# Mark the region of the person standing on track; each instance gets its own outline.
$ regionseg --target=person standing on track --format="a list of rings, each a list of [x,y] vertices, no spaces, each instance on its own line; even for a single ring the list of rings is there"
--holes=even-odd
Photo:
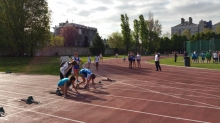
[[[73,68],[74,72],[77,82],[81,82],[78,80],[78,74],[81,62],[82,62],[79,56],[78,57],[78,52],[75,52],[73,58],[72,56],[72,60],[73,60],[77,62],[76,66],[75,64]]]
[[[137,62],[138,69],[139,68],[141,68],[141,63],[140,65],[141,60],[141,56],[137,51],[137,58],[136,56]]]
[[[99,62],[99,57],[100,56],[96,55],[94,61],[96,65],[96,70],[98,70]]]
[[[90,69],[91,61],[91,54],[88,54],[87,60],[88,64],[88,69]]]
[[[118,57],[118,53],[115,54],[117,60]]]
[[[133,60],[132,56],[132,52],[130,52],[129,56],[128,54],[129,67],[130,68],[132,68],[132,60]]]
[[[157,50],[155,53],[155,61],[156,71],[160,70],[161,72],[161,67],[159,61],[159,56]]]
[[[134,53],[132,53],[132,63],[133,67],[136,67],[136,63],[135,60],[136,62],[136,57]]]
[[[100,56],[100,62],[103,62],[103,60],[102,56],[103,58],[102,54],[101,52],[99,58]]]

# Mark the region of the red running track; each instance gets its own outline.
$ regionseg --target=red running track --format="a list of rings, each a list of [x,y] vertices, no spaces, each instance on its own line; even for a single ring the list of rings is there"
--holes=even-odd
[[[215,70],[197,69],[193,68],[177,67],[161,65],[162,69],[162,72],[155,71],[155,65],[153,64],[146,63],[147,60],[154,59],[151,57],[144,57],[141,62],[143,68],[128,68],[128,61],[124,62],[119,58],[106,60],[100,64],[99,70],[95,70],[93,63],[91,70],[96,74],[97,74],[96,83],[104,78],[110,78],[116,80],[116,82],[112,82],[102,81],[102,84],[97,84],[98,89],[94,89],[91,87],[90,91],[79,90],[83,95],[76,95],[73,90],[71,99],[64,99],[64,98],[49,94],[49,91],[54,91],[56,88],[56,84],[60,76],[38,75],[6,74],[0,72],[0,101],[0,107],[4,107],[6,113],[5,117],[0,117],[0,122],[9,123],[37,123],[41,122],[66,123],[78,122],[97,123],[192,123],[190,122],[202,123],[209,122],[216,123],[220,122],[220,89],[219,71]],[[43,104],[34,104],[28,105],[23,102],[19,102],[16,100],[30,96],[31,95]],[[83,67],[87,67],[86,63]]]

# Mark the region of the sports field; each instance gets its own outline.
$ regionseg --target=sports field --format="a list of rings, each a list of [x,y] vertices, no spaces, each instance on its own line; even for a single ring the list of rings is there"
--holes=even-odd
[[[95,80],[97,89],[90,88],[90,91],[80,90],[81,95],[77,95],[73,90],[70,99],[64,99],[64,98],[50,93],[51,91],[55,91],[59,80],[59,76],[47,75],[10,74],[0,73],[0,107],[3,107],[5,111],[5,116],[0,118],[0,122],[5,123],[73,123],[77,122],[82,123],[161,123],[204,123],[208,122],[215,123],[220,123],[220,87],[219,70],[212,70],[191,68],[170,66],[161,65],[163,72],[155,71],[155,65],[144,62],[154,59],[153,55],[151,57],[143,57],[142,62],[142,68],[128,68],[128,62],[123,62],[121,58],[116,59],[116,58],[105,60],[100,66],[99,71],[95,70],[94,63],[92,69],[93,73],[98,74],[97,78]],[[18,100],[29,96],[33,96],[34,100],[42,102],[39,104],[28,104]],[[117,81],[114,82],[102,81],[102,83],[97,83],[106,78],[110,78]]]

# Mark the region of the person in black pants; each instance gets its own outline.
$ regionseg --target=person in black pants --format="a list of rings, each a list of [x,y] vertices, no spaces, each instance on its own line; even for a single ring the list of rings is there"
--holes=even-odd
[[[129,68],[132,68],[132,61],[133,59],[131,51],[130,54],[128,56],[129,64]]]
[[[161,67],[159,61],[159,57],[158,52],[155,52],[155,59],[156,71],[160,70],[161,72]]]
[[[72,66],[76,65],[78,63],[75,61],[69,61],[71,62],[67,61],[66,62],[62,62],[60,65],[60,80],[62,80],[64,78],[70,77],[68,76],[71,74],[72,70]]]
[[[177,53],[175,51],[174,56],[174,62],[178,61],[177,60]]]

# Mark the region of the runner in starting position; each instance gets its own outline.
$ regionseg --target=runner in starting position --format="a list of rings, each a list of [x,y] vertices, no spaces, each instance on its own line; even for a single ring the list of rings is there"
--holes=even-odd
[[[58,87],[59,91],[60,91],[64,94],[64,98],[66,98],[68,96],[67,93],[69,87],[72,83],[72,87],[74,88],[77,93],[79,93],[74,85],[76,78],[73,76],[68,77],[70,78],[65,78],[61,79],[58,83]]]
[[[95,90],[96,89],[95,86],[94,79],[96,78],[95,74],[94,74],[88,69],[84,69],[86,68],[82,69],[79,71],[79,75],[82,77],[83,81],[77,84],[77,88],[79,88],[79,85],[86,82],[87,79],[86,88],[89,89],[89,83],[92,79],[92,83]]]

